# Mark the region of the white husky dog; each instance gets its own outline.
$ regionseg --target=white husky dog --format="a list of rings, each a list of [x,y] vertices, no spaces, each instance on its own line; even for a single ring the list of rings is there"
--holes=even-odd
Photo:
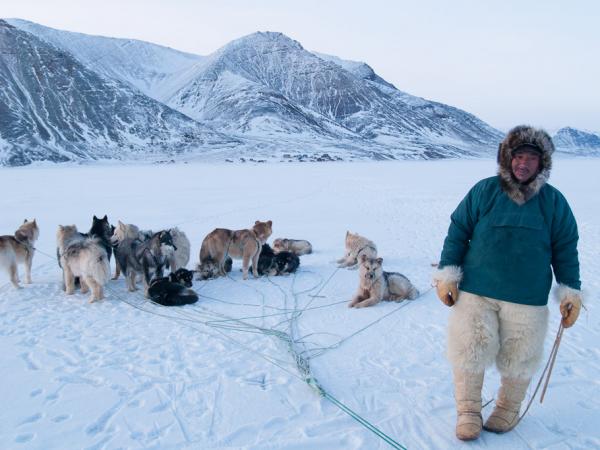
[[[8,271],[10,276],[11,282],[15,288],[20,288],[18,272],[18,264],[22,262],[25,266],[25,284],[31,284],[31,268],[33,256],[35,251],[34,244],[39,235],[39,230],[35,218],[32,222],[25,219],[24,223],[18,228],[13,236],[10,235],[0,236],[0,267]]]
[[[185,233],[176,227],[169,229],[171,234],[174,246],[176,248],[168,258],[171,272],[174,272],[178,269],[187,267],[187,265],[190,259],[190,252],[191,244]]]
[[[75,277],[80,277],[81,293],[87,293],[91,289],[90,303],[104,298],[103,288],[110,276],[110,267],[106,250],[101,246],[98,238],[92,238],[88,237],[82,238],[75,225],[67,226],[59,225],[57,233],[57,246],[60,250],[60,260],[63,272],[66,294],[71,295],[75,290]]]

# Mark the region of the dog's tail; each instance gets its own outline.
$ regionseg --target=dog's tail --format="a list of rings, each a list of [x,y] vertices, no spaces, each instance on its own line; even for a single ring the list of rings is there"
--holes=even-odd
[[[186,288],[180,292],[176,293],[169,293],[163,296],[159,296],[152,298],[153,301],[161,305],[166,306],[183,306],[183,305],[196,303],[198,300],[198,296],[194,290]]]

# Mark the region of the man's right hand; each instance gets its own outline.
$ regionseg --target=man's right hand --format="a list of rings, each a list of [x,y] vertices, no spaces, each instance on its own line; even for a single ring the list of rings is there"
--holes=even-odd
[[[438,281],[436,285],[437,294],[439,298],[445,305],[450,307],[454,305],[458,296],[458,286],[456,282],[446,282]]]

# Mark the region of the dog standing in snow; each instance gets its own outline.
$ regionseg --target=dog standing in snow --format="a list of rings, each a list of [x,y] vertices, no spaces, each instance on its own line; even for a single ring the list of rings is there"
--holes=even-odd
[[[16,288],[20,288],[18,272],[18,264],[23,263],[25,267],[25,284],[31,284],[31,269],[33,256],[35,251],[34,244],[39,235],[39,230],[35,218],[32,222],[25,219],[24,223],[20,226],[12,236],[8,235],[0,236],[0,268],[4,268],[9,274],[12,285]]]

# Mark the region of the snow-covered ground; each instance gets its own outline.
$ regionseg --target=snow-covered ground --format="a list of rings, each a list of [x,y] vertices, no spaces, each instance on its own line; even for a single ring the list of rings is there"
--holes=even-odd
[[[12,234],[24,218],[36,218],[41,228],[33,270],[33,284],[14,291],[5,273],[0,273],[0,449],[230,448],[277,449],[385,449],[391,446],[306,383],[299,366],[307,365],[326,393],[407,449],[493,448],[512,449],[600,449],[600,321],[598,317],[600,218],[598,208],[600,159],[557,159],[551,182],[566,195],[578,220],[583,283],[588,305],[574,328],[566,329],[545,402],[535,403],[516,430],[503,436],[484,432],[478,441],[466,444],[454,438],[455,415],[450,368],[444,356],[448,309],[439,302],[430,286],[431,264],[437,261],[452,209],[475,182],[496,172],[493,160],[463,161],[254,165],[190,164],[131,166],[35,167],[0,170],[1,205],[0,234]],[[123,279],[108,282],[106,300],[89,305],[85,295],[64,296],[60,286],[60,271],[54,258],[56,225],[73,223],[86,232],[94,214],[152,229],[179,226],[192,241],[192,266],[197,260],[201,239],[216,226],[237,229],[251,226],[255,220],[273,220],[274,236],[310,240],[316,253],[301,257],[301,268],[295,276],[242,280],[237,260],[230,278],[195,283],[200,301],[181,308],[163,308],[126,291]],[[333,261],[343,255],[345,230],[358,232],[377,242],[386,269],[405,273],[424,295],[412,302],[381,304],[357,311],[346,306],[358,284],[358,271],[336,270]],[[500,376],[493,370],[484,383],[484,399],[494,398]],[[545,351],[548,355],[559,321],[558,305],[551,303],[552,318]]]

